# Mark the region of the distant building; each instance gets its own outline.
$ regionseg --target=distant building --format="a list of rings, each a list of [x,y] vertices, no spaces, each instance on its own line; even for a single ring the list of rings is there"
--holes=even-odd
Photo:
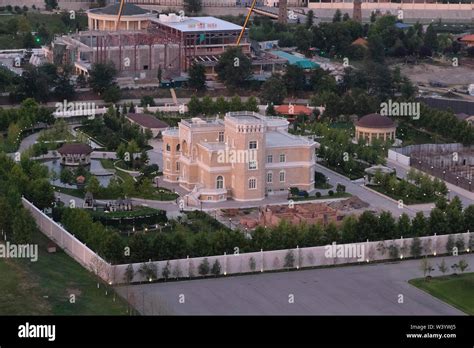
[[[309,107],[310,106],[300,105],[287,104],[283,105],[275,106],[275,110],[278,114],[290,117],[294,117],[302,114],[307,116],[311,116],[313,111],[313,108]]]
[[[133,124],[137,124],[144,133],[147,128],[153,133],[153,137],[157,137],[161,132],[168,128],[168,124],[162,121],[151,115],[147,114],[132,113],[127,115],[127,119]]]
[[[214,17],[190,17],[173,14],[157,14],[133,4],[125,4],[120,21],[118,30],[115,30],[120,4],[114,4],[109,6],[87,10],[89,30],[56,37],[51,44],[43,49],[48,61],[58,65],[74,65],[74,73],[88,76],[93,65],[97,63],[112,63],[118,71],[118,77],[131,77],[139,79],[156,79],[158,70],[162,69],[163,79],[176,79],[194,63],[199,63],[205,66],[207,73],[212,76],[219,57],[229,46],[234,46],[243,27]],[[245,54],[250,55],[250,45],[247,31],[245,31],[240,46]]]
[[[396,125],[392,118],[378,114],[374,113],[373,114],[369,114],[362,117],[357,121],[355,123],[356,140],[363,139],[368,143],[372,143],[376,139],[383,141],[395,141],[396,133]]]
[[[90,165],[90,155],[93,149],[89,145],[81,143],[68,143],[70,144],[65,144],[57,150],[61,157],[61,165],[69,166]]]
[[[320,67],[319,64],[316,63],[304,57],[298,56],[297,55],[282,51],[278,50],[271,50],[270,53],[280,58],[287,60],[288,64],[292,65],[296,65],[301,68],[304,69],[312,69]]]
[[[474,34],[467,34],[469,35],[465,35],[460,38],[459,41],[464,44],[468,47],[473,47],[474,45]]]
[[[359,37],[351,43],[351,45],[365,47],[363,48],[368,48],[368,43],[367,39],[360,37]]]
[[[118,3],[104,7],[91,9],[87,11],[88,19],[88,26],[90,30],[108,31],[112,31],[116,30],[117,21],[120,5],[119,3]],[[119,27],[118,25],[118,30],[141,30],[147,28],[150,20],[152,17],[156,17],[156,14],[152,14],[151,12],[136,5],[128,3],[125,3],[123,8]]]
[[[288,133],[288,121],[281,117],[266,117],[253,112],[228,112],[223,119],[208,119],[194,118],[180,121],[179,128],[169,129],[163,132],[163,177],[165,181],[177,183],[191,193],[186,196],[187,204],[196,204],[202,201],[217,202],[231,198],[238,201],[256,201],[264,199],[266,195],[278,193],[287,194],[289,187],[297,187],[301,190],[311,191],[314,186],[315,150],[317,143],[305,137],[294,136]]]
[[[461,121],[466,121],[471,126],[474,121],[474,115],[470,115],[463,113],[458,113],[454,115]]]

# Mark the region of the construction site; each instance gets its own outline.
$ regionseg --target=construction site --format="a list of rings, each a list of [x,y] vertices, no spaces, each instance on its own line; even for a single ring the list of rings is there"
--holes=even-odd
[[[90,16],[90,24],[92,29],[56,38],[46,52],[49,61],[55,64],[73,66],[76,74],[83,74],[87,76],[93,64],[112,62],[116,68],[120,77],[131,77],[137,79],[145,79],[156,78],[158,70],[162,70],[163,78],[175,77],[188,70],[189,66],[195,61],[212,65],[225,50],[227,46],[235,43],[242,29],[240,26],[211,17],[187,17],[174,14],[166,15],[160,15],[147,12],[135,5],[125,3],[122,16],[118,21],[126,24],[116,25],[117,30],[113,30],[110,24],[119,13],[118,5],[112,5],[112,11],[107,7],[101,12],[94,9]],[[240,45],[245,53],[249,53],[250,48],[246,32]]]
[[[239,46],[244,54],[251,56],[250,43],[247,30],[243,27],[214,17],[188,17],[181,14],[160,14],[129,3],[122,3],[87,11],[89,26],[89,30],[61,36],[54,39],[50,46],[44,48],[48,61],[57,65],[67,65],[72,66],[75,74],[88,76],[93,65],[99,63],[113,63],[118,73],[118,78],[144,81],[155,80],[160,71],[162,79],[174,79],[184,75],[194,62],[204,65],[208,79],[213,79],[216,75],[214,69],[220,57],[229,46]],[[283,68],[285,60],[269,55],[252,56],[252,65],[256,73],[271,72]],[[286,6],[280,9],[280,21],[286,21]]]

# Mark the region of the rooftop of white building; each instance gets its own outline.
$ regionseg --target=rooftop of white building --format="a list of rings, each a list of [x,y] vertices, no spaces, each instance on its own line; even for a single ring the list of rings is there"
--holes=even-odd
[[[285,132],[275,131],[270,131],[266,133],[266,147],[280,147],[303,146],[309,146],[315,144],[314,141],[301,136],[296,136]]]
[[[236,30],[240,31],[242,27],[233,23],[226,21],[213,17],[208,16],[202,17],[192,17],[180,16],[173,13],[169,15],[165,15],[161,14],[158,18],[153,18],[152,21],[171,27],[182,32],[191,32],[214,31],[223,31]]]

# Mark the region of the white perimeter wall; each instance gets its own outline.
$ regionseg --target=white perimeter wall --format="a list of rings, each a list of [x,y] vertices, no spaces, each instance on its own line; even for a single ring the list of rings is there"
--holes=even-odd
[[[392,245],[397,246],[403,258],[410,257],[410,248],[413,238],[406,238],[377,242],[354,243],[350,245],[364,246],[364,261],[359,261],[357,257],[347,258],[329,258],[325,256],[326,248],[325,246],[268,251],[238,254],[211,256],[207,257],[211,268],[215,260],[218,260],[221,266],[221,273],[226,275],[243,273],[285,270],[285,257],[292,250],[295,259],[294,268],[314,267],[382,260],[390,259],[388,248]],[[129,264],[111,265],[107,263],[90,249],[24,198],[22,198],[23,206],[30,211],[42,233],[52,240],[68,254],[83,266],[99,276],[106,282],[112,284],[124,283],[124,273]],[[170,260],[170,279],[178,268],[181,278],[196,277],[202,277],[197,270],[205,257]],[[449,235],[420,237],[422,249],[422,255],[433,255],[447,253],[446,244]],[[133,263],[134,275],[133,282],[140,282],[147,281],[139,271],[144,263]],[[156,261],[152,262],[157,268],[155,279],[163,279],[162,270],[166,267],[167,261]],[[455,235],[456,238],[462,238],[467,249],[470,232]],[[255,264],[255,269],[251,268],[252,259]]]
[[[406,166],[410,166],[410,157],[397,152],[393,150],[389,149],[388,152],[388,158],[391,160]]]

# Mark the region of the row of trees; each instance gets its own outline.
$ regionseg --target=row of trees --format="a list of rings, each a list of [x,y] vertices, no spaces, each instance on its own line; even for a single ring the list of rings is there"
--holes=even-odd
[[[474,128],[465,121],[462,121],[457,118],[452,111],[445,111],[431,108],[423,104],[421,104],[419,119],[415,120],[410,118],[406,118],[406,121],[417,128],[422,128],[432,132],[434,132],[446,138],[468,145],[474,144]]]
[[[421,211],[412,219],[404,213],[396,220],[390,212],[382,212],[379,216],[367,210],[358,217],[352,215],[345,217],[342,223],[339,227],[332,223],[325,226],[317,225],[294,225],[284,221],[277,226],[269,228],[259,226],[252,234],[252,239],[247,239],[241,231],[234,231],[220,225],[211,224],[205,219],[175,222],[171,222],[171,229],[165,232],[155,233],[137,233],[132,236],[127,243],[119,238],[114,238],[114,245],[107,249],[100,249],[102,254],[118,262],[142,262],[146,260],[166,260],[190,257],[197,257],[258,251],[262,250],[275,250],[326,245],[333,242],[342,243],[347,243],[394,239],[402,237],[407,238],[438,234],[456,234],[465,232],[474,228],[474,206],[470,206],[463,210],[460,200],[456,198],[449,203],[440,201],[429,217],[425,217]],[[472,249],[473,245],[468,246],[461,243],[458,239],[452,238],[454,245],[461,251],[468,247]],[[75,223],[73,218],[67,225],[75,232],[78,224],[83,225],[85,220]],[[130,247],[130,256],[124,256],[123,251],[125,246]],[[472,237],[469,243],[474,244]]]
[[[152,138],[152,134],[150,130],[142,132],[138,126],[130,123],[125,116],[119,109],[111,107],[104,115],[102,118],[95,118],[91,120],[88,119],[83,121],[83,130],[91,136],[97,138],[109,150],[116,150],[123,141],[124,140],[128,142],[134,141],[132,144],[136,144],[137,148],[133,153],[138,152],[147,146],[147,141]]]
[[[43,107],[41,107],[32,99],[29,98],[24,100],[18,109],[0,109],[0,131],[6,132],[6,137],[0,135],[0,148],[6,152],[12,152],[16,150],[22,137],[26,134],[39,122],[50,124],[54,122],[54,118],[49,110]]]
[[[64,99],[71,100],[75,95],[75,91],[70,79],[72,70],[71,67],[65,66],[60,68],[53,64],[47,63],[37,67],[27,64],[22,74],[16,81],[12,82],[10,92],[10,98],[16,102],[21,101],[27,98],[33,98],[37,101],[42,102],[46,102],[52,99],[63,101]]]
[[[249,97],[244,103],[239,96],[235,96],[228,100],[221,96],[214,100],[208,96],[203,97],[205,98],[200,99],[195,96],[192,96],[190,101],[187,105],[189,115],[193,116],[200,115],[213,116],[217,114],[222,115],[230,111],[251,111],[258,112],[259,110],[257,101],[255,97]]]
[[[48,180],[48,172],[47,168],[36,162],[24,159],[16,163],[6,155],[0,152],[0,230],[6,234],[8,240],[21,244],[31,242],[32,235],[36,228],[36,225],[29,213],[21,204],[21,195],[25,196],[28,200],[32,201],[38,208],[43,209],[50,206],[54,200],[54,194]]]
[[[303,24],[291,25],[285,25],[273,22],[268,19],[259,19],[254,20],[250,29],[250,38],[258,41],[277,40],[280,47],[295,46],[303,53],[310,54],[310,48],[316,48],[321,55],[332,57],[347,57],[353,59],[362,59],[368,52],[378,62],[382,61],[386,55],[395,57],[416,56],[425,57],[437,53],[447,54],[452,53],[458,53],[461,47],[454,37],[445,33],[438,35],[433,25],[429,25],[425,32],[420,22],[404,30],[396,26],[397,20],[396,16],[386,15],[380,16],[372,15],[370,24],[362,24],[350,19],[348,15],[342,13],[338,10],[335,14],[333,22],[322,22],[317,25],[313,23],[313,12],[309,11],[307,22]],[[351,45],[359,37],[368,37],[368,49],[360,45]]]
[[[446,184],[441,180],[437,178],[431,179],[431,176],[412,169],[407,174],[407,180],[398,180],[395,175],[387,174],[382,174],[380,171],[375,174],[373,179],[373,183],[379,186],[384,193],[394,198],[399,199],[408,204],[413,203],[418,203],[433,202],[439,197],[445,196],[448,192]]]

